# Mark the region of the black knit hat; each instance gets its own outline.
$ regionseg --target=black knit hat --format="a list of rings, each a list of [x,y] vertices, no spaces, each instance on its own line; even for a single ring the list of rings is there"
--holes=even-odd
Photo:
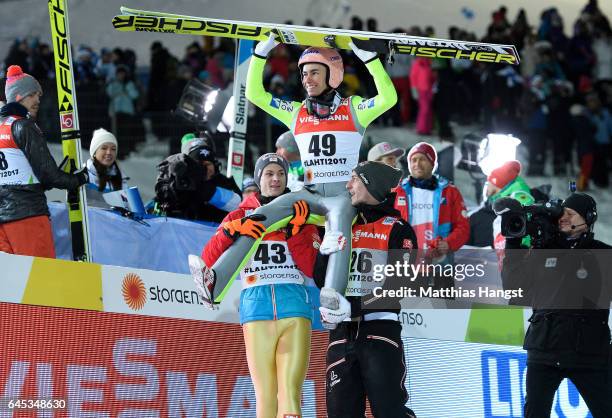
[[[369,161],[364,161],[366,162],[359,163],[353,170],[363,182],[367,190],[376,200],[380,202],[384,201],[387,196],[391,191],[391,189],[397,186],[400,180],[402,175],[401,171],[381,162]]]
[[[583,193],[576,192],[569,195],[562,203],[562,207],[572,209],[582,216],[582,217],[589,226],[593,225],[597,219],[597,213],[596,202],[590,195]]]
[[[278,155],[274,153],[268,153],[259,157],[255,165],[254,175],[254,179],[258,187],[261,189],[260,181],[263,171],[267,165],[274,163],[280,165],[284,171],[286,177],[288,174],[289,166],[287,161],[283,157]]]
[[[198,138],[190,142],[186,153],[192,158],[197,161],[205,161],[216,162],[216,154],[214,150],[207,141]]]

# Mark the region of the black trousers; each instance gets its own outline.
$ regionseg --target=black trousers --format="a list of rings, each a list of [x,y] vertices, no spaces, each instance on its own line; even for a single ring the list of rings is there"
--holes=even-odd
[[[398,321],[382,320],[355,322],[343,322],[334,330],[330,332],[330,341],[327,352],[326,391],[327,412],[329,418],[361,418],[365,416],[366,395],[375,418],[414,418],[414,413],[404,405],[408,399],[408,394],[404,385],[406,374],[403,345],[400,337],[401,325]]]
[[[564,378],[568,378],[573,382],[586,403],[593,418],[607,418],[612,417],[612,379],[610,369],[561,368],[542,364],[528,364],[526,382],[527,389],[524,413],[524,418],[546,418],[550,417],[555,392]]]

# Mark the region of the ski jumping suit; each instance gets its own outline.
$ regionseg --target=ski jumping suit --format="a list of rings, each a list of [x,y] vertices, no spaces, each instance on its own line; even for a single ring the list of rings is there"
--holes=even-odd
[[[397,289],[406,284],[407,278],[390,276],[383,282],[373,281],[372,265],[393,265],[397,262],[404,263],[405,252],[410,250],[410,261],[415,262],[417,249],[417,239],[414,231],[392,206],[395,197],[391,194],[387,200],[376,206],[361,206],[353,229],[352,242],[351,269],[346,294],[351,306],[351,318],[340,323],[336,329],[331,331],[326,360],[326,404],[329,418],[365,417],[366,395],[369,400],[372,413],[376,418],[414,418],[414,413],[405,406],[408,396],[404,383],[406,376],[403,345],[401,338],[401,324],[398,319],[400,308],[399,299],[383,296],[379,298],[373,296],[374,288]],[[326,256],[318,255],[314,274],[317,285],[321,284],[326,268]]]
[[[305,189],[278,197],[273,203],[257,209],[254,213],[266,215],[266,220],[262,221],[268,234],[286,225],[292,214],[292,204],[298,200],[306,200],[311,210],[310,223],[322,224],[322,218],[326,217],[326,230],[338,231],[348,239],[351,233],[351,225],[355,213],[345,186],[358,162],[361,143],[366,127],[397,102],[397,93],[379,58],[365,64],[373,78],[379,95],[366,100],[356,95],[343,99],[335,111],[329,118],[321,119],[308,114],[305,103],[282,100],[265,91],[262,80],[266,59],[252,55],[247,78],[246,95],[250,101],[286,125],[293,133],[299,148],[305,173]],[[206,265],[214,271],[216,280],[212,298],[217,302],[221,301],[237,273],[257,247],[254,239],[242,235],[213,265]],[[331,255],[325,282],[325,287],[334,289],[343,295],[347,283],[350,249],[348,245],[343,249]],[[321,298],[321,302],[324,306],[327,301]]]
[[[258,418],[273,418],[286,416],[301,416],[301,390],[307,372],[310,350],[311,326],[313,307],[304,283],[311,280],[314,264],[320,241],[315,225],[305,225],[302,231],[287,240],[284,229],[267,234],[258,246],[257,251],[240,273],[243,289],[240,296],[240,319],[243,329],[248,365],[255,389]],[[203,250],[202,257],[207,264],[212,264],[233,242],[225,234],[221,225],[216,233]],[[259,194],[253,194],[243,201],[237,210],[230,212],[222,222],[227,222],[247,216],[261,206]]]

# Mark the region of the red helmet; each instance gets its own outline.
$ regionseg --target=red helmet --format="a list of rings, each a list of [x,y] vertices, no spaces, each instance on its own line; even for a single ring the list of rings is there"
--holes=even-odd
[[[342,58],[340,54],[335,49],[319,47],[310,47],[303,51],[298,62],[299,71],[303,71],[303,65],[310,63],[316,63],[324,65],[327,69],[327,85],[333,89],[338,88],[343,81],[344,69]]]

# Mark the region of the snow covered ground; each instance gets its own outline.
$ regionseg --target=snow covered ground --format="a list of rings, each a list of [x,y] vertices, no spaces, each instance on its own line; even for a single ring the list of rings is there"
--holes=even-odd
[[[145,203],[154,196],[154,186],[157,173],[156,165],[167,156],[168,144],[156,142],[154,138],[148,135],[147,143],[137,152],[132,153],[128,158],[120,162],[120,167],[125,176],[130,177],[129,185],[138,187]],[[612,243],[612,190],[594,188],[590,193],[598,203],[598,219],[595,229],[596,237],[605,242]],[[422,140],[430,142],[436,142],[438,138],[417,136],[412,129],[401,128],[383,128],[371,127],[365,134],[379,140],[388,140],[405,148],[410,145]],[[525,176],[526,180],[531,187],[549,183],[552,187],[552,198],[565,198],[568,194],[568,181],[573,179],[549,176],[542,177]],[[469,208],[477,205],[473,183],[467,171],[455,169],[455,183],[461,191]],[[65,201],[65,192],[57,190],[47,192],[48,200]],[[50,148],[57,162],[61,161],[61,146],[57,144],[50,144]],[[454,126],[455,132],[458,138],[469,132],[470,128]],[[525,163],[524,150],[519,147],[519,160]],[[88,150],[83,150],[82,154],[85,161],[89,157]],[[552,167],[547,167],[548,172],[552,172]]]

